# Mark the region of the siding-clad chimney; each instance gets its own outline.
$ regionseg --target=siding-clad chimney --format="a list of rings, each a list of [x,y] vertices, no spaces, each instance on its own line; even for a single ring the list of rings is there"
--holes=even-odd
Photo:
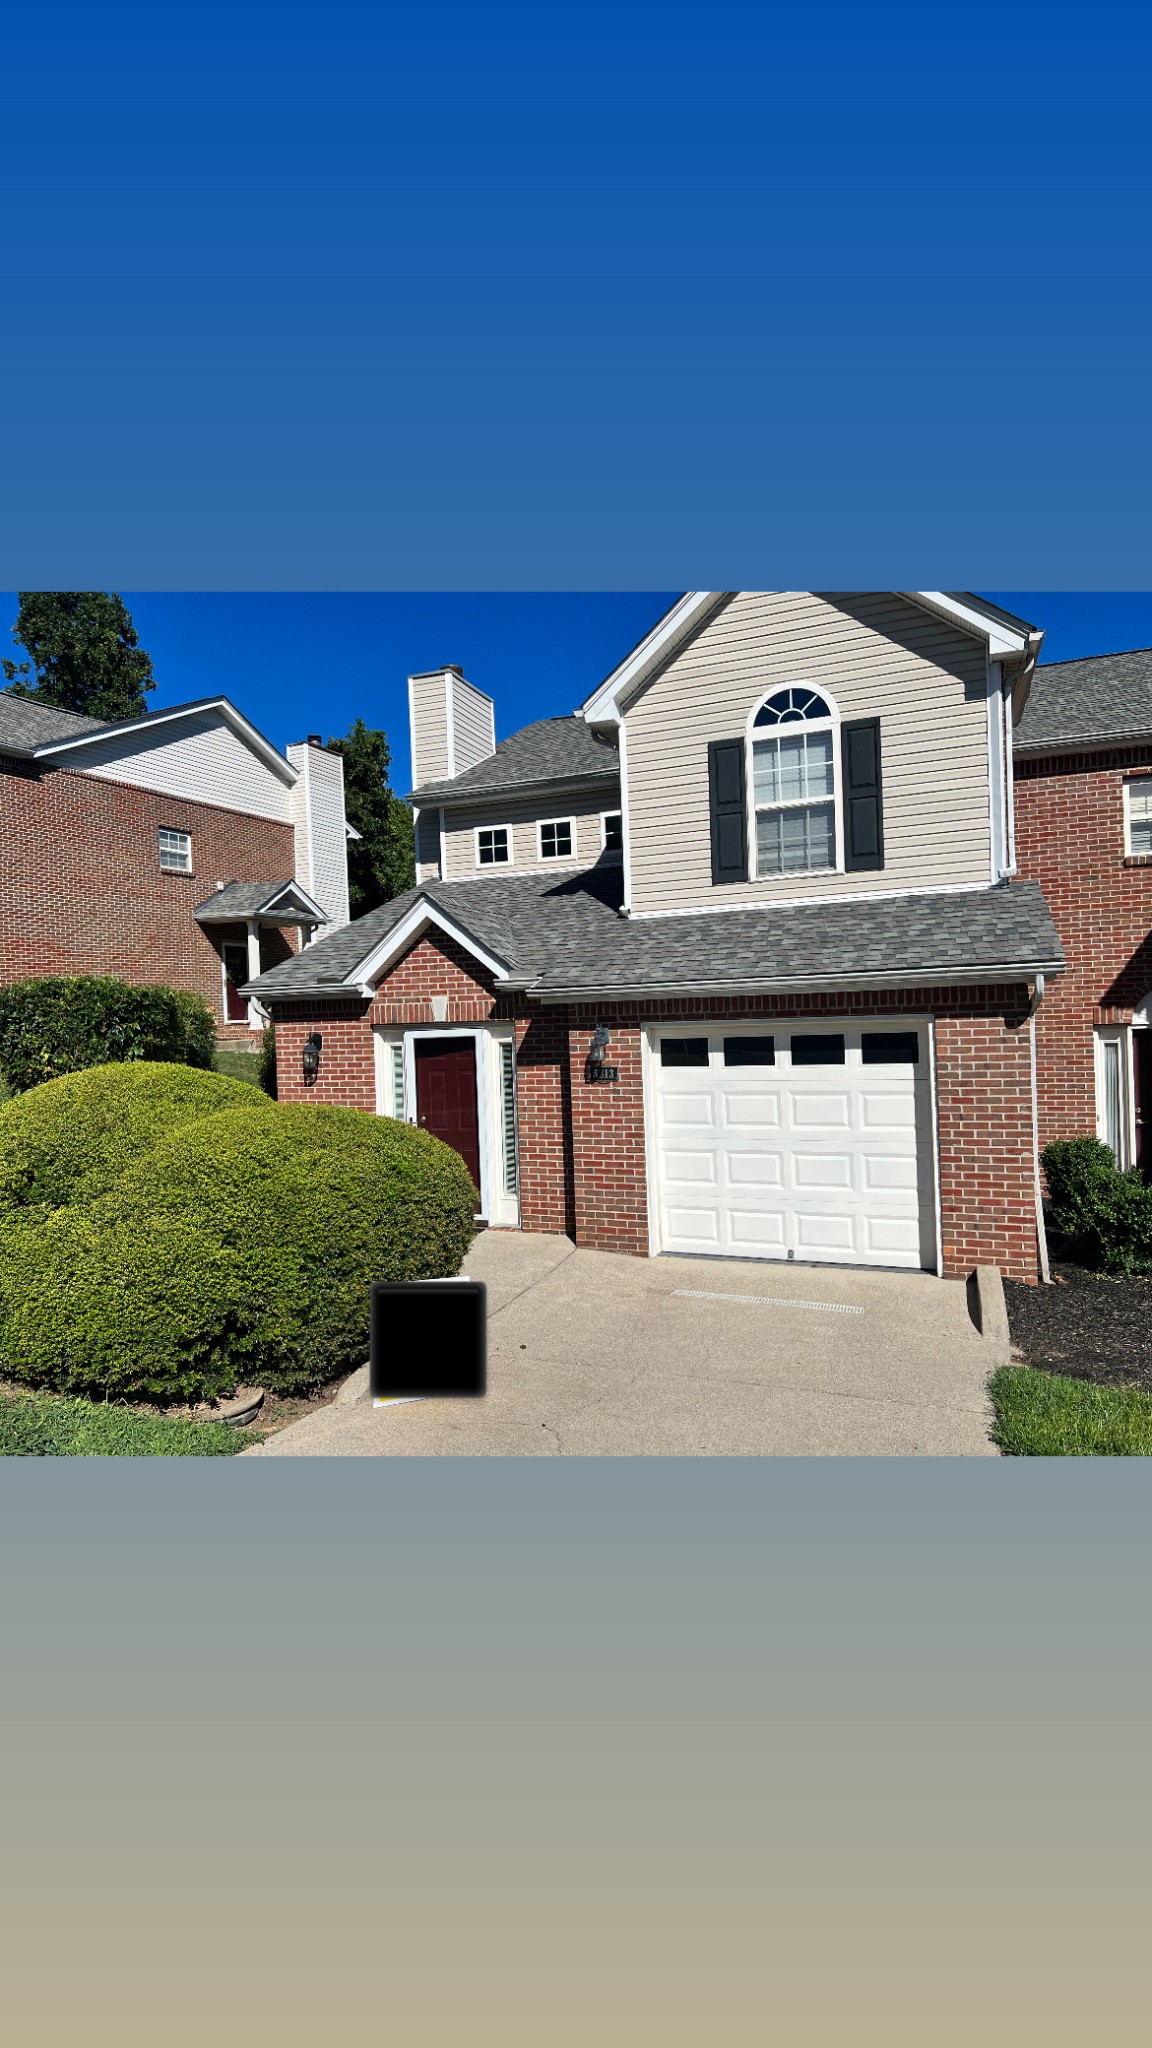
[[[486,758],[495,750],[494,701],[467,681],[458,665],[446,665],[438,670],[409,676],[410,727],[413,787],[455,777]]]
[[[287,758],[300,773],[290,792],[290,814],[295,834],[295,878],[328,914],[329,922],[315,933],[318,938],[350,922],[347,863],[347,844],[342,757],[310,740],[286,747]]]
[[[412,787],[454,778],[487,758],[495,749],[494,701],[467,681],[459,665],[447,664],[437,670],[409,675]],[[417,881],[440,878],[441,817],[438,809],[415,810]]]

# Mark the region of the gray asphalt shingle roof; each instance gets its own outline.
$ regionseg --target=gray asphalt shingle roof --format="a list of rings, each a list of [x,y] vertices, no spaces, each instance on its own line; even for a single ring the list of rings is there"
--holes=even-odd
[[[15,753],[30,753],[39,747],[104,729],[108,722],[68,711],[5,691],[0,691],[0,749]]]
[[[1015,751],[1067,742],[1074,747],[1152,732],[1152,649],[1140,649],[1038,666],[1034,673],[1028,703],[1012,738]]]
[[[539,720],[501,742],[489,757],[453,779],[427,783],[409,793],[413,802],[420,804],[503,794],[547,784],[618,781],[619,759],[616,747],[597,737],[581,717],[570,716]]]
[[[266,906],[286,890],[299,888],[294,879],[289,879],[260,883],[230,883],[197,906],[193,914],[201,923],[219,920],[234,921],[256,916]]]
[[[642,919],[620,918],[621,870],[609,866],[554,881],[536,875],[425,884],[305,950],[249,985],[262,997],[297,991],[325,992],[350,975],[420,898],[442,909],[460,929],[505,964],[508,979],[542,996],[690,991],[694,988],[740,988],[775,983],[901,978],[947,981],[951,974],[982,972],[999,981],[1061,970],[1065,959],[1042,892],[1033,882],[963,892]]]

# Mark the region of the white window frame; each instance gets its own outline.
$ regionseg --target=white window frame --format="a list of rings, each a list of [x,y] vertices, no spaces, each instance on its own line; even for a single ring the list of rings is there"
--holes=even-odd
[[[745,749],[748,873],[750,881],[767,884],[795,882],[800,876],[819,876],[844,873],[843,810],[840,734],[841,716],[835,700],[823,684],[798,679],[780,681],[761,694],[752,707],[747,721]],[[761,874],[758,867],[757,816],[753,751],[758,730],[762,739],[797,730],[813,735],[828,732],[832,741],[832,762],[834,830],[834,865],[827,867],[783,870]],[[788,689],[812,691],[831,707],[828,718],[792,721],[785,725],[756,728],[755,721],[760,711],[774,697]],[[808,808],[824,799],[806,797],[758,807],[766,812]]]
[[[166,873],[193,874],[192,841],[192,834],[177,828],[168,828],[160,827],[158,831],[158,856],[161,871]],[[183,840],[187,856],[186,864],[180,865],[165,860],[166,847],[164,842],[166,837]]]
[[[550,866],[557,865],[565,861],[573,861],[576,857],[576,822],[573,816],[564,816],[555,818],[537,820],[537,849],[539,862]],[[566,828],[569,835],[570,845],[567,853],[545,854],[543,847],[543,830],[547,828]]]
[[[481,871],[496,868],[508,868],[514,865],[514,851],[513,828],[510,822],[474,827],[474,866]],[[481,861],[479,841],[482,832],[504,832],[506,836],[507,856],[504,860]]]
[[[1105,1144],[1109,1143],[1107,1132],[1105,1065],[1104,1045],[1116,1045],[1119,1082],[1119,1149],[1117,1164],[1123,1169],[1133,1164],[1136,1156],[1135,1107],[1133,1079],[1133,1030],[1127,1025],[1095,1026],[1093,1041],[1097,1137]]]
[[[620,824],[621,847],[611,850],[611,857],[623,859],[623,816],[622,809],[618,808],[600,813],[601,853],[606,854],[610,853],[607,843],[607,823],[610,818],[616,818]]]
[[[1146,791],[1152,796],[1152,776],[1135,776],[1124,779],[1123,788],[1124,844],[1125,857],[1133,858],[1152,858],[1152,850],[1138,850],[1133,848],[1131,834],[1132,823],[1131,808],[1131,794],[1134,789]]]

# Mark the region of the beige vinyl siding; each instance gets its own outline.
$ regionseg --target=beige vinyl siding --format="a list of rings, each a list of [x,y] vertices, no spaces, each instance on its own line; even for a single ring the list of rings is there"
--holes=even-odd
[[[437,808],[429,808],[416,812],[415,817],[415,854],[417,883],[440,879],[440,837],[439,830],[440,814]]]
[[[322,934],[347,924],[350,918],[347,861],[347,842],[342,758],[338,753],[304,744],[290,746],[288,756],[301,773],[292,791],[292,815],[295,831],[295,875],[319,905],[328,912],[329,923],[320,929]]]
[[[601,796],[500,802],[445,812],[447,880],[480,874],[504,875],[517,872],[592,866],[602,859],[600,811],[619,810],[619,799],[611,793]],[[478,868],[475,859],[475,828],[507,825],[511,830],[511,861],[506,865]],[[538,821],[571,819],[573,823],[573,852],[570,859],[540,861],[538,851]]]
[[[410,678],[410,700],[413,752],[413,786],[446,779],[450,773],[447,738],[446,686],[443,670]]]
[[[987,884],[991,877],[986,657],[984,647],[889,593],[748,593],[737,593],[626,707],[632,909],[638,913],[911,889]],[[842,719],[878,716],[881,722],[885,863],[883,870],[854,874],[794,875],[712,886],[707,743],[744,736],[751,709],[771,688],[803,681],[830,692]]]
[[[461,678],[449,676],[449,684],[452,700],[454,772],[458,776],[490,756],[495,750],[494,707],[492,700]]]

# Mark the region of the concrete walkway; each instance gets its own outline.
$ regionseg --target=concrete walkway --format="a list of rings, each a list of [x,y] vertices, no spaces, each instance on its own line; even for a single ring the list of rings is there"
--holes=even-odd
[[[919,1274],[673,1257],[645,1260],[575,1249],[566,1237],[489,1232],[479,1235],[464,1265],[467,1276],[487,1283],[490,1309],[488,1395],[480,1401],[420,1401],[374,1409],[368,1394],[366,1367],[345,1382],[334,1402],[242,1454],[247,1456],[606,1455],[997,1455],[989,1440],[988,1375],[1008,1354],[972,1326],[964,1285]]]

